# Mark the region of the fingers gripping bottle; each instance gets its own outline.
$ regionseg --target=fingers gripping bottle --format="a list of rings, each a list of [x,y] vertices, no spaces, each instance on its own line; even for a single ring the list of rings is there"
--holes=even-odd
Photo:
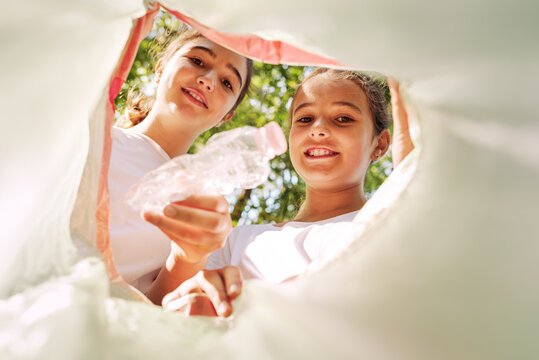
[[[138,210],[161,211],[170,201],[178,201],[194,194],[204,195],[229,194],[236,188],[253,188],[263,183],[267,178],[270,172],[269,160],[285,152],[287,148],[286,139],[279,125],[275,122],[271,122],[261,128],[246,126],[223,132],[213,135],[207,142],[204,148],[195,154],[187,154],[175,157],[158,168],[144,175],[128,192],[126,196],[128,204]]]

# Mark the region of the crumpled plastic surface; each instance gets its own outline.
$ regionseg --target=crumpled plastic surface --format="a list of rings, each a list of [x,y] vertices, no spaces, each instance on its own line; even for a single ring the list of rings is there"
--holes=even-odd
[[[196,154],[186,154],[174,158],[146,174],[127,192],[125,200],[133,209],[160,212],[169,202],[182,200],[191,195],[213,195],[218,194],[227,195],[240,188],[248,189],[253,188],[265,182],[270,172],[269,160],[275,156],[269,149],[271,156],[262,152],[269,147],[268,142],[255,127],[246,126],[215,134],[209,139],[204,147]],[[283,131],[278,127],[280,134],[284,139]]]
[[[539,282],[538,255],[539,172],[537,83],[539,50],[536,45],[538,2],[530,1],[503,3],[459,1],[441,4],[424,1],[271,1],[164,1],[166,7],[183,12],[228,34],[257,33],[265,39],[281,39],[362,69],[386,71],[401,79],[408,109],[421,128],[421,150],[414,155],[415,169],[404,189],[390,197],[382,188],[358,217],[357,237],[346,252],[319,270],[274,288],[255,282],[247,283],[232,320],[188,319],[135,299],[118,281],[111,285],[106,275],[111,264],[95,250],[102,219],[95,216],[106,140],[104,119],[110,75],[127,40],[133,19],[147,12],[140,1],[47,1],[4,2],[1,6],[2,64],[5,71],[0,86],[0,98],[4,99],[0,148],[2,170],[0,191],[1,205],[0,358],[5,359],[191,359],[349,358],[390,359],[535,359],[539,357]],[[248,50],[271,49],[276,57],[290,47],[255,41],[247,43]]]

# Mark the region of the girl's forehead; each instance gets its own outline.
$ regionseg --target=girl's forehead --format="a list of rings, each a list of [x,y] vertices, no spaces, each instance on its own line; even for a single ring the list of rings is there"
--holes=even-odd
[[[198,46],[202,46],[210,48],[215,48],[219,46],[210,40],[202,36],[200,36],[190,40],[186,43],[186,47],[188,48],[192,48]]]
[[[296,95],[297,101],[302,99],[312,101],[316,100],[340,98],[356,102],[364,102],[366,99],[365,93],[360,86],[351,80],[334,78],[325,74],[322,74],[307,80],[302,86]]]
[[[214,55],[219,56],[234,57],[243,61],[244,57],[230,50],[223,47],[204,37],[197,37],[199,38],[192,39],[187,42],[184,47],[188,50],[200,48],[210,49]]]
[[[247,70],[247,59],[241,55],[234,52],[219,45],[204,37],[199,37],[189,41],[184,45],[182,49],[184,53],[190,51],[194,49],[198,49],[208,54],[212,57],[223,61],[229,63],[239,71],[246,72]]]
[[[337,88],[345,88],[349,90],[352,89],[357,89],[358,92],[362,92],[361,88],[355,83],[352,80],[340,78],[336,78],[330,75],[324,73],[307,80],[303,85],[303,88],[310,89],[311,91],[314,89],[318,90],[322,90],[326,89],[329,90]]]

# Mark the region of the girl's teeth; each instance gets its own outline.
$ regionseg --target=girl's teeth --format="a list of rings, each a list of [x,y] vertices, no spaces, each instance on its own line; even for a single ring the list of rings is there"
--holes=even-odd
[[[315,149],[310,151],[309,150],[309,155],[312,156],[323,156],[330,155],[331,153],[330,151],[321,149]]]
[[[191,96],[200,102],[204,103],[203,102],[203,100],[197,95],[191,92],[189,92]]]

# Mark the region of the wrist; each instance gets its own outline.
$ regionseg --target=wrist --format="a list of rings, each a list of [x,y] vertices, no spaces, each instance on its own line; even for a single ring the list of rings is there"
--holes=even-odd
[[[209,254],[200,258],[195,262],[186,261],[181,257],[176,257],[173,250],[171,251],[168,256],[165,263],[149,291],[145,295],[155,304],[160,305],[163,297],[168,293],[175,289],[186,280],[194,276],[199,271],[205,268],[207,258],[209,257]]]
[[[210,254],[211,250],[200,247],[193,247],[187,246],[186,249],[172,241],[171,246],[171,254],[175,261],[180,262],[184,264],[196,264],[202,261],[206,261]]]
[[[188,259],[182,254],[178,254],[173,251],[171,251],[166,261],[165,266],[167,270],[172,272],[175,268],[188,266],[191,267],[199,267],[204,268],[205,265],[210,254],[204,254],[201,258],[195,259]]]

